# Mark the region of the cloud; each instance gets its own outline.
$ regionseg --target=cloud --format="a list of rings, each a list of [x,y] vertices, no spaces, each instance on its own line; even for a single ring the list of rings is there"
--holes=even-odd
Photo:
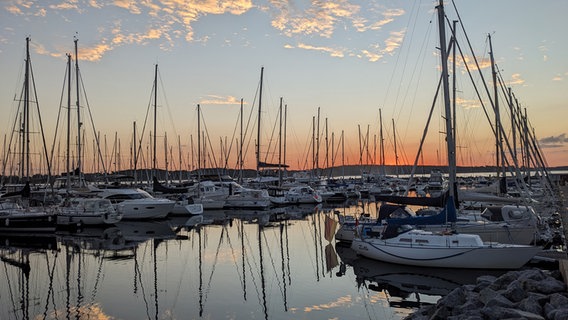
[[[5,7],[6,11],[14,15],[23,15],[23,13],[21,9],[15,5],[10,5]]]
[[[92,62],[101,60],[104,54],[108,51],[112,49],[112,47],[104,42],[101,43],[93,45],[95,46],[87,47],[79,47],[78,51],[79,59],[83,61],[90,61]]]
[[[368,20],[362,17],[355,17],[353,20],[353,25],[358,32],[365,32],[371,30],[379,30],[385,25],[394,21],[394,18],[405,14],[405,11],[402,9],[387,9],[381,13],[384,18],[377,21],[367,25]]]
[[[227,96],[227,97],[215,95],[208,95],[206,98],[202,99],[199,103],[203,105],[239,105],[239,107],[241,103],[240,98],[237,98],[233,96]],[[242,103],[246,105],[246,101]]]
[[[383,57],[383,55],[379,53],[373,52],[366,50],[362,50],[362,55],[367,58],[370,62],[375,62],[379,60]]]
[[[548,56],[547,52],[549,51],[547,46],[546,45],[542,45],[538,47],[538,50],[542,52],[543,54],[543,61],[546,62],[548,61]]]
[[[371,62],[375,62],[380,60],[386,55],[393,55],[395,51],[399,48],[403,40],[404,40],[405,30],[398,31],[394,31],[390,32],[390,36],[384,41],[384,48],[377,44],[371,45],[369,49],[364,49],[360,50],[360,54],[355,55],[360,58],[364,58]]]
[[[467,73],[466,64],[470,71],[476,71],[479,69],[483,69],[490,68],[491,66],[491,62],[489,58],[485,58],[477,57],[474,60],[474,57],[470,55],[464,55],[463,58],[457,59],[456,60],[456,66],[461,69],[463,73]],[[450,61],[452,60],[452,57],[449,57]],[[476,63],[476,59],[477,61],[477,66]]]
[[[520,77],[522,76],[518,73],[516,73],[511,75],[511,79],[508,83],[509,86],[516,85],[521,85],[525,83],[525,80]]]
[[[335,30],[336,26],[342,19],[349,20],[360,11],[360,6],[351,4],[345,0],[341,0],[333,2],[322,0],[315,0],[311,2],[309,7],[304,9],[291,5],[287,1],[271,0],[270,2],[273,7],[273,15],[272,26],[288,37],[295,35],[317,35],[326,38],[330,38]]]
[[[113,1],[114,6],[128,10],[130,13],[135,14],[140,14],[141,12],[140,8],[136,5],[136,1],[130,0],[114,0],[114,3]]]
[[[50,9],[55,10],[79,10],[78,3],[77,5],[77,0],[67,0],[69,1],[64,1],[60,3],[52,5],[49,6]]]
[[[89,0],[88,2],[91,7],[98,8],[98,9],[102,8],[102,5],[97,2],[97,0]]]
[[[322,46],[314,46],[302,43],[297,44],[297,48],[308,50],[319,51],[328,53],[330,56],[335,57],[344,57],[344,53],[343,49],[340,49]]]
[[[98,20],[99,25],[94,29],[99,30],[99,43],[91,47],[88,56],[91,61],[100,60],[105,53],[125,44],[131,44],[146,45],[157,42],[162,50],[170,50],[175,45],[175,39],[181,38],[187,41],[194,41],[193,25],[198,19],[211,14],[220,15],[225,14],[240,15],[250,10],[253,6],[251,0],[215,1],[199,1],[199,2],[179,0],[146,1],[126,0],[114,0],[108,1],[88,0],[84,3],[77,0],[63,0],[53,4],[44,4],[44,2],[24,1],[17,1],[7,6],[5,10],[13,15],[37,16],[48,17],[58,12],[75,11],[81,14],[98,15],[106,18]],[[60,22],[68,24],[82,22],[82,15],[67,15]],[[65,56],[61,52],[54,53],[45,47],[41,47],[40,53],[55,56]],[[203,36],[195,41],[206,42],[208,36]],[[124,19],[117,22],[118,17],[127,17],[128,20]],[[133,21],[144,21],[140,26]],[[142,16],[139,18],[128,17],[128,15]]]
[[[399,48],[404,38],[405,32],[407,31],[403,30],[399,30],[401,31],[395,31],[391,32],[389,37],[385,41],[385,49],[382,51],[386,54],[388,54],[392,55],[397,48]]]
[[[194,30],[195,22],[209,15],[241,15],[254,9],[271,15],[271,25],[287,37],[299,37],[297,46],[285,45],[289,49],[294,48],[324,52],[333,57],[356,56],[375,62],[387,54],[391,55],[399,48],[405,31],[391,32],[382,49],[372,45],[362,49],[346,49],[333,44],[311,45],[306,44],[315,37],[332,40],[336,32],[350,28],[360,32],[376,31],[406,12],[401,9],[362,8],[370,3],[353,4],[348,0],[313,0],[308,2],[283,0],[270,0],[268,4],[260,5],[253,4],[252,0],[216,1],[212,0],[198,1],[174,0],[147,1],[125,0],[85,0],[61,0],[53,4],[21,0],[9,5],[5,10],[14,15],[38,16],[49,17],[60,12],[66,12],[60,22],[66,25],[82,22],[84,15],[98,16],[97,25],[92,29],[97,31],[98,35],[88,37],[96,43],[84,49],[89,62],[102,59],[106,53],[127,44],[146,45],[157,45],[163,50],[171,50],[179,39],[189,42],[207,43],[213,35],[206,34],[206,30],[196,38]],[[54,56],[65,56],[47,45],[37,52]],[[226,46],[234,42],[230,39],[225,39]],[[304,36],[309,36],[311,40],[304,40]],[[250,44],[246,39],[242,43]],[[362,16],[376,16],[372,18]],[[50,46],[57,47],[57,43]]]
[[[471,100],[464,99],[460,97],[456,97],[456,104],[460,106],[465,110],[479,108],[481,105],[477,99]]]
[[[551,136],[540,139],[539,142],[540,146],[544,148],[558,148],[565,147],[568,143],[568,135],[565,133],[563,133],[557,136]]]

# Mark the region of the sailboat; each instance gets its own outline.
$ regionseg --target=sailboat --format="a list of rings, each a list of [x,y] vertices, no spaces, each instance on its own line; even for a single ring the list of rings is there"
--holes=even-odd
[[[48,232],[53,232],[56,228],[56,217],[54,213],[41,207],[34,207],[30,206],[31,201],[30,170],[32,162],[30,158],[31,151],[30,140],[30,117],[32,100],[38,101],[34,91],[33,78],[29,46],[30,38],[26,38],[26,53],[24,81],[21,100],[19,101],[23,102],[20,118],[16,120],[13,132],[17,132],[21,135],[20,140],[21,145],[16,148],[21,150],[20,167],[20,176],[26,179],[25,185],[19,189],[0,195],[0,231],[13,232],[25,231]],[[3,166],[1,176],[6,178],[5,169]],[[20,126],[22,129],[15,130],[16,126]],[[3,163],[6,164],[5,158]]]
[[[64,196],[64,201],[54,208],[57,215],[57,225],[65,227],[73,227],[89,225],[109,225],[119,222],[122,218],[122,213],[116,210],[113,206],[110,200],[93,197],[83,197],[79,194],[86,192],[86,182],[82,179],[81,142],[81,121],[79,116],[80,110],[79,102],[80,100],[79,83],[80,79],[79,72],[77,40],[75,37],[75,65],[77,94],[76,103],[78,121],[77,130],[77,144],[78,148],[77,153],[78,157],[76,173],[78,178],[76,181],[72,181],[70,161],[71,155],[70,147],[71,143],[70,121],[71,115],[71,85],[72,79],[71,75],[72,63],[71,65],[72,58],[70,54],[67,55],[67,118],[67,153],[66,157],[67,163],[65,178],[61,178],[59,181],[65,180],[65,188],[58,191]]]
[[[367,236],[363,230],[353,240],[351,247],[357,254],[380,261],[425,267],[500,269],[516,269],[522,267],[542,249],[536,246],[492,243],[484,243],[479,235],[448,232],[434,232],[416,229],[408,225],[387,223],[378,236]],[[445,206],[448,215],[455,215],[455,204],[454,199],[456,184],[456,171],[455,144],[452,123],[452,114],[450,102],[447,59],[445,25],[445,18],[443,0],[439,0],[438,11],[438,17],[442,71],[446,128],[446,138],[448,154],[449,182],[449,194]]]

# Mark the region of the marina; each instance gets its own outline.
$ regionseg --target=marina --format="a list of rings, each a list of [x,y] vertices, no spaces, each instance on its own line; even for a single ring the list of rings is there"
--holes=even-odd
[[[112,48],[101,46],[98,56],[84,54],[94,48],[79,48],[76,32],[73,54],[51,53],[49,59],[66,57],[65,71],[58,109],[42,109],[57,119],[42,120],[31,55],[47,56],[45,46],[26,37],[20,96],[14,95],[14,112],[8,118],[1,159],[0,200],[0,319],[15,319],[443,319],[451,317],[482,318],[565,319],[568,312],[567,203],[566,133],[546,131],[549,137],[537,137],[533,119],[544,116],[541,111],[529,117],[525,103],[518,100],[532,85],[513,87],[520,74],[506,75],[489,33],[480,52],[475,52],[455,2],[438,0],[428,5],[401,3],[401,9],[373,8],[377,4],[314,3],[297,11],[308,14],[286,27],[290,4],[259,6],[202,4],[186,12],[168,3],[150,4],[77,5],[77,13],[122,10],[151,17],[180,12],[185,31],[145,28],[147,34],[122,35],[118,21],[112,22]],[[87,95],[78,61],[91,66],[109,50],[140,45],[164,37],[171,46],[159,45],[159,50],[177,55],[176,41],[195,42],[192,22],[217,14],[238,16],[250,12],[265,15],[268,7],[287,14],[271,14],[271,27],[278,29],[278,36],[332,36],[336,19],[343,20],[344,31],[379,32],[407,14],[406,28],[390,31],[384,49],[375,38],[361,50],[340,52],[320,46],[285,43],[286,51],[307,49],[367,63],[385,59],[395,67],[387,73],[352,64],[350,71],[368,83],[378,74],[392,74],[388,82],[365,89],[350,76],[328,75],[303,85],[302,70],[295,70],[293,95],[304,90],[335,107],[309,114],[303,97],[273,99],[262,63],[259,80],[251,99],[236,98],[226,84],[233,83],[243,91],[255,82],[228,76],[212,75],[216,85],[204,88],[185,80],[176,82],[176,94],[201,90],[198,98],[183,98],[182,109],[171,114],[157,62],[153,67],[152,86],[130,92],[115,110],[103,112],[103,133],[96,126]],[[369,105],[377,105],[377,96],[340,103],[343,98],[363,97],[354,90],[326,100],[326,90],[316,87],[333,78],[333,83],[352,78],[356,89],[386,96],[377,116],[370,116]],[[59,10],[31,2],[30,6],[15,4],[5,7],[15,21],[20,12]],[[322,14],[332,24],[322,29],[303,30],[301,23],[314,27]],[[185,52],[176,71],[193,76],[196,69],[187,68]],[[383,129],[383,110],[390,110],[393,124]],[[334,109],[339,123],[328,125],[327,111]],[[150,94],[145,114],[137,97]],[[226,52],[218,50],[199,54],[204,58]],[[374,23],[361,16],[380,12]],[[209,39],[205,34],[198,42],[207,47]],[[414,160],[408,158],[404,148],[412,148]],[[367,128],[346,121],[367,121]],[[475,17],[476,28],[487,26]],[[133,80],[116,83],[139,86]],[[200,83],[209,81],[204,71]],[[552,167],[544,153],[554,159]]]
[[[4,275],[0,280],[2,319],[63,318],[166,319],[230,318],[239,319],[402,319],[424,305],[432,304],[459,286],[473,283],[482,275],[499,276],[508,270],[429,268],[396,265],[365,258],[356,254],[349,245],[334,239],[339,215],[376,214],[375,204],[365,199],[336,204],[298,205],[272,208],[268,210],[207,210],[190,218],[177,216],[159,220],[123,221],[107,227],[86,227],[80,230],[38,234],[2,233],[1,262]]]

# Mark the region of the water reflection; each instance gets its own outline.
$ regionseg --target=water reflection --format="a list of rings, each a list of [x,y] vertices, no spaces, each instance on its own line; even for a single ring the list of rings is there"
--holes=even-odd
[[[270,210],[230,210],[206,211],[204,215],[190,218],[177,217],[160,221],[127,221],[108,228],[89,228],[46,235],[14,234],[0,235],[0,267],[5,275],[0,278],[0,319],[69,319],[73,318],[156,319],[282,318],[339,319],[367,318],[376,319],[397,319],[404,315],[400,310],[417,305],[397,305],[394,300],[407,301],[421,288],[431,287],[433,298],[421,298],[419,302],[434,301],[446,286],[461,283],[458,278],[448,282],[446,277],[426,276],[432,283],[421,283],[413,277],[417,270],[398,269],[387,272],[387,266],[356,257],[349,248],[336,246],[333,236],[337,226],[337,212],[348,214],[374,209],[367,202],[330,207],[305,205],[275,208]]]

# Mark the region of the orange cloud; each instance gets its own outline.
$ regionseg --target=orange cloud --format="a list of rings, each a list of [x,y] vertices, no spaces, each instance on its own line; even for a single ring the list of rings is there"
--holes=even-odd
[[[114,0],[114,5],[120,8],[127,9],[130,13],[135,14],[140,14],[141,12],[140,7],[139,9],[136,5],[137,2],[133,0]]]
[[[385,40],[385,44],[386,46],[384,50],[382,51],[386,54],[388,54],[392,55],[397,48],[399,48],[404,38],[405,33],[405,29],[400,31],[394,31],[390,33],[390,37]]]
[[[360,9],[360,7],[343,0],[334,2],[320,1],[313,1],[310,7],[305,10],[298,10],[286,2],[272,0],[271,3],[277,11],[271,25],[278,30],[282,31],[285,35],[290,37],[296,34],[301,34],[305,35],[316,34],[322,37],[330,38],[334,31],[337,22],[339,18],[344,18],[351,19]]]
[[[97,61],[101,60],[104,54],[108,51],[112,49],[112,47],[103,42],[90,47],[79,47],[78,53],[79,57],[80,60],[87,61]]]
[[[55,10],[76,10],[80,9],[78,7],[77,0],[68,0],[70,1],[60,3],[55,5],[50,5],[49,8]]]

